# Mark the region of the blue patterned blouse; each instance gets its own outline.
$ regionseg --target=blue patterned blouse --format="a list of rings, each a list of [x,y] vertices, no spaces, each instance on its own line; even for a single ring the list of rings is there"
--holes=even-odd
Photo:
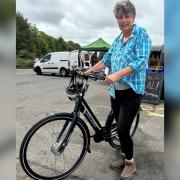
[[[145,87],[146,73],[146,69],[148,65],[148,61],[151,50],[151,40],[146,30],[145,29],[134,24],[132,32],[130,37],[127,42],[123,43],[123,34],[121,33],[114,41],[111,47],[108,51],[104,56],[102,61],[105,65],[111,69],[112,74],[113,74],[129,66],[134,70],[132,74],[125,76],[118,80],[119,81],[127,84],[138,94],[144,94]],[[114,84],[111,84],[110,89],[110,95],[115,98],[115,89]]]

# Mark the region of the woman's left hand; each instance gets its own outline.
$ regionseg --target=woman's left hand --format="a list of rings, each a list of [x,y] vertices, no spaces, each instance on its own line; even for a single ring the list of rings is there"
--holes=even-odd
[[[105,83],[105,84],[109,85],[113,83],[113,81],[108,77],[110,76],[107,76],[104,81]]]
[[[119,79],[120,77],[120,72],[117,72],[117,73],[109,75],[110,76],[107,76],[104,82],[109,85],[113,83]]]

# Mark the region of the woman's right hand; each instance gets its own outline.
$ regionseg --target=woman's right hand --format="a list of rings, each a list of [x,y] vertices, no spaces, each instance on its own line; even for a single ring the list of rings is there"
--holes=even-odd
[[[92,72],[93,72],[91,68],[83,73],[85,74],[83,75],[87,75],[86,76],[90,74]]]
[[[101,62],[103,61],[99,61],[98,63],[86,71],[85,70],[84,75],[89,75],[89,74],[94,72],[99,71],[105,68],[105,65]]]

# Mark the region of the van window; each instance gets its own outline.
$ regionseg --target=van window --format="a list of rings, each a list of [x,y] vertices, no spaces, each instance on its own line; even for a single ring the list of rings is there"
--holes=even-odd
[[[51,54],[50,54],[46,56],[40,61],[43,62],[48,62],[50,60],[51,56]]]

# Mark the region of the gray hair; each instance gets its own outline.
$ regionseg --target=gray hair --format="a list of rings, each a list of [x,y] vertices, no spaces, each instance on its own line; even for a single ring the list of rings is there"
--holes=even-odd
[[[134,5],[128,0],[120,0],[122,1],[118,1],[115,5],[113,11],[114,15],[116,18],[117,20],[119,16],[122,15],[131,14],[135,16],[136,14],[136,10]]]

